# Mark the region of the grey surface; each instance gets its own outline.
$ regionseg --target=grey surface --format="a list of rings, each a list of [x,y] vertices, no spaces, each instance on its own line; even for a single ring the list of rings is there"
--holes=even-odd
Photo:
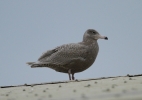
[[[58,73],[48,68],[42,68],[32,69],[24,63],[28,61],[36,61],[43,51],[44,52],[49,49],[54,48],[65,43],[75,43],[80,41],[83,34],[86,29],[91,28],[96,29],[101,35],[105,35],[109,37],[109,41],[105,41],[99,40],[100,50],[97,58],[94,64],[87,70],[83,72],[76,75],[77,79],[100,77],[114,76],[130,74],[137,74],[141,73],[142,69],[141,64],[142,66],[142,52],[142,15],[141,11],[142,7],[142,0],[88,0],[90,1],[84,0],[59,0],[61,1],[55,0],[44,0],[40,1],[36,0],[0,0],[0,86],[9,85],[15,85],[27,83],[35,83],[67,80],[68,76],[65,74]]]
[[[24,86],[8,87],[1,87],[0,90],[0,99],[3,100],[32,100],[30,99],[39,100],[83,100],[127,100],[141,100],[142,98],[142,76],[140,75],[132,77],[125,76],[108,78],[107,77],[95,79],[90,79],[73,81],[69,81],[55,82],[39,84],[27,84],[27,86],[22,85]]]

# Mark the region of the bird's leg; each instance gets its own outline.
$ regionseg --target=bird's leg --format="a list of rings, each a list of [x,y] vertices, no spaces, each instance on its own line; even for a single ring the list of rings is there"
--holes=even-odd
[[[69,80],[71,80],[71,69],[68,70]]]
[[[74,73],[72,73],[72,80],[75,80]]]

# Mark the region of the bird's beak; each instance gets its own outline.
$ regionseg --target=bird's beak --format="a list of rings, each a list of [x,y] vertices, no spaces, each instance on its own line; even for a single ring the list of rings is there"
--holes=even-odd
[[[96,39],[103,39],[107,40],[109,39],[105,36],[103,36],[99,34],[96,36]]]

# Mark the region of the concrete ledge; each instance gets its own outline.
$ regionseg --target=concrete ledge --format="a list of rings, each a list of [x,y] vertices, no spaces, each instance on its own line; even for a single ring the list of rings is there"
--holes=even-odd
[[[70,81],[52,82],[46,83],[32,84],[28,84],[13,86],[1,86],[0,91],[0,100],[142,100],[142,74],[138,74],[140,75],[129,75],[125,76],[109,77],[104,77],[93,79],[89,79]]]

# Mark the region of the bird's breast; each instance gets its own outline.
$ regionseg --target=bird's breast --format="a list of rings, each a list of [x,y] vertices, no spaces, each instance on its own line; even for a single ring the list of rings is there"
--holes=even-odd
[[[99,49],[98,45],[92,45],[94,46],[90,47],[90,49],[86,58],[86,65],[90,67],[94,62],[98,54]]]
[[[75,66],[77,67],[75,71],[76,72],[81,72],[89,68],[94,62],[97,56],[99,49],[99,48],[98,44],[93,44],[89,46],[87,51],[86,54],[85,60],[82,62],[81,62],[79,66]]]

